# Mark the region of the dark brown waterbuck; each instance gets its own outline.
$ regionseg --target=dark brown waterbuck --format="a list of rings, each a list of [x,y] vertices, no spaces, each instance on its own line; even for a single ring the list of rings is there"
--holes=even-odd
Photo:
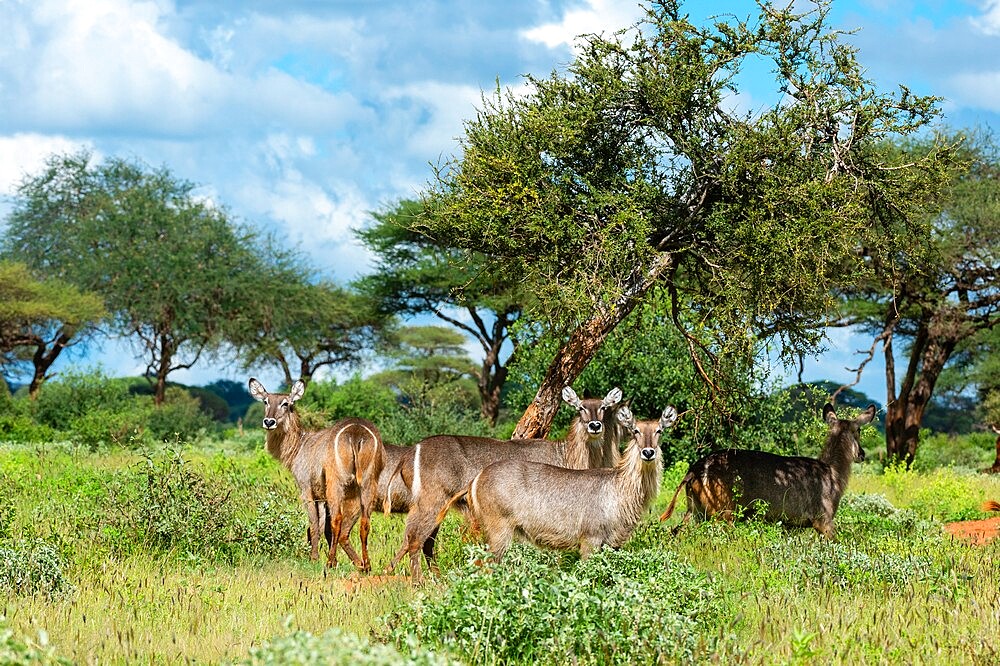
[[[839,419],[832,405],[826,404],[823,409],[823,417],[829,428],[824,447],[818,459],[782,456],[760,451],[735,449],[716,451],[694,462],[677,488],[669,505],[659,520],[666,520],[672,515],[680,489],[686,489],[687,509],[681,525],[686,524],[692,516],[703,520],[717,515],[731,522],[737,514],[747,517],[760,515],[764,520],[798,526],[811,526],[828,538],[832,538],[834,530],[833,519],[850,477],[852,463],[864,461],[865,453],[860,444],[860,427],[869,423],[876,417],[876,407],[871,405],[855,419]]]
[[[579,549],[582,558],[586,558],[603,546],[617,548],[625,543],[659,491],[662,469],[661,434],[677,421],[677,411],[668,405],[658,421],[643,421],[636,423],[628,407],[623,407],[616,416],[631,436],[623,454],[612,469],[571,469],[521,460],[507,460],[493,463],[480,472],[465,490],[455,495],[436,519],[443,520],[450,506],[462,500],[466,500],[473,523],[484,535],[494,558],[499,561],[515,537],[539,546],[556,549]]]
[[[251,378],[248,383],[251,395],[265,404],[265,415],[261,424],[267,432],[266,447],[269,453],[283,464],[293,475],[309,520],[310,558],[315,561],[318,557],[319,539],[326,531],[327,515],[330,521],[328,567],[336,563],[337,543],[360,570],[371,570],[367,545],[371,514],[379,476],[384,466],[385,449],[378,428],[367,420],[355,418],[343,419],[330,427],[319,431],[307,431],[302,428],[294,403],[304,395],[305,385],[300,381],[295,382],[287,394],[269,393],[258,380]],[[350,545],[349,537],[353,522],[345,523],[345,514],[352,513],[352,505],[356,506],[361,519],[360,536],[362,553],[360,558]]]
[[[581,400],[572,388],[565,387],[562,395],[565,402],[578,411],[566,440],[507,440],[455,435],[437,435],[423,439],[415,445],[412,459],[404,458],[393,476],[393,485],[399,482],[395,474],[407,479],[413,498],[406,524],[403,542],[386,571],[390,572],[409,553],[411,574],[415,582],[420,579],[421,568],[419,557],[422,551],[432,563],[433,545],[439,523],[436,517],[454,495],[468,486],[474,477],[489,464],[502,460],[523,460],[579,469],[614,465],[619,458],[619,442],[630,433],[620,423],[616,416],[621,404],[621,389],[614,388],[603,398]],[[459,502],[457,508],[464,508],[464,503]]]

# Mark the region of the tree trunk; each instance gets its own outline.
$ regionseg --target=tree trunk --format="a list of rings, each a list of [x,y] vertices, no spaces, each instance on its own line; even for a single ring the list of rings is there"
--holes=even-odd
[[[922,419],[932,395],[935,384],[956,345],[956,341],[949,338],[942,339],[931,336],[926,327],[921,327],[914,339],[906,373],[898,397],[887,405],[886,420],[886,435],[887,457],[889,461],[902,461],[908,468],[912,465],[919,442],[919,432]],[[887,358],[887,373],[889,367]]]
[[[547,435],[559,406],[562,389],[572,383],[591,361],[608,335],[633,309],[639,299],[633,299],[627,307],[615,308],[609,313],[595,316],[576,329],[565,344],[561,347],[547,370],[534,399],[520,419],[512,435],[512,439],[541,438]]]
[[[591,361],[611,331],[632,312],[662,275],[673,268],[673,255],[665,252],[658,256],[647,270],[634,273],[630,286],[613,306],[597,314],[579,326],[570,336],[569,340],[561,347],[547,370],[534,399],[520,419],[512,435],[512,439],[541,438],[547,435],[560,403],[562,389],[572,383]]]
[[[983,471],[987,473],[1000,474],[1000,430],[996,426],[992,426],[993,431],[997,434],[995,445],[996,449],[996,456],[992,466]]]
[[[173,354],[172,343],[167,335],[160,335],[160,359],[157,367],[156,378],[154,393],[154,405],[158,407],[162,406],[165,400],[165,392],[167,380],[167,376],[170,370],[170,364]]]
[[[32,377],[29,387],[29,398],[34,401],[37,397],[41,386],[50,376],[48,372],[65,347],[69,344],[71,336],[61,330],[49,349],[42,339],[38,339],[36,349],[32,360],[34,368]]]

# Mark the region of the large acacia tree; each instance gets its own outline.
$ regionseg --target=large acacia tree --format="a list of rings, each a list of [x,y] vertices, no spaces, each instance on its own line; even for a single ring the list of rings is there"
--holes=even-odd
[[[855,282],[872,270],[857,248],[884,254],[923,237],[927,222],[911,215],[944,178],[939,167],[948,151],[937,145],[903,162],[880,148],[888,138],[917,131],[936,117],[935,101],[907,91],[883,92],[866,79],[854,49],[827,27],[827,1],[802,14],[763,2],[757,18],[694,26],[674,1],[654,2],[635,31],[582,38],[579,55],[565,73],[528,79],[526,95],[497,90],[465,128],[461,157],[440,167],[424,203],[432,213],[418,218],[412,229],[437,241],[484,257],[484,269],[496,278],[520,282],[534,297],[529,314],[563,340],[532,402],[519,423],[514,436],[544,435],[559,404],[559,391],[582,371],[607,336],[657,284],[670,294],[670,322],[680,330],[701,378],[722,396],[721,368],[740,365],[720,362],[727,355],[753,356],[763,339],[775,339],[788,355],[818,343],[820,322],[833,304],[832,286]],[[755,111],[736,110],[741,70],[749,60],[770,65],[776,78],[772,98],[754,93]]]
[[[28,392],[32,399],[36,398],[43,382],[51,377],[50,368],[66,348],[87,339],[107,314],[102,301],[96,294],[83,291],[58,279],[36,280],[24,264],[0,261],[0,365],[30,365],[32,369]]]
[[[483,357],[476,379],[483,418],[495,425],[499,414],[501,393],[508,375],[507,361],[515,346],[510,335],[511,326],[518,320],[526,298],[517,281],[512,282],[490,272],[487,263],[479,253],[468,252],[414,231],[419,216],[430,214],[419,202],[404,200],[387,210],[373,213],[373,222],[356,233],[377,258],[376,272],[357,281],[357,287],[374,301],[383,312],[403,315],[432,314],[449,325],[471,336],[482,347]]]
[[[949,142],[959,144],[966,166],[955,170],[940,199],[931,203],[925,213],[924,243],[914,252],[900,252],[872,259],[872,279],[845,291],[846,307],[840,323],[859,326],[873,335],[874,343],[859,369],[860,373],[880,342],[885,365],[886,397],[886,444],[888,457],[911,465],[918,447],[920,423],[940,381],[960,390],[973,388],[985,396],[998,385],[995,372],[996,337],[993,332],[1000,321],[1000,154],[997,147],[983,136],[950,136]],[[918,158],[927,151],[930,140],[897,146],[902,162]],[[897,356],[904,361],[898,368]]]
[[[228,325],[242,316],[241,310],[256,292],[253,277],[259,262],[254,251],[254,233],[237,225],[225,211],[196,194],[194,185],[171,174],[166,168],[151,168],[137,162],[114,158],[95,165],[89,152],[51,156],[39,174],[27,177],[19,187],[3,244],[5,253],[27,264],[35,273],[56,278],[101,295],[111,315],[110,331],[134,342],[147,363],[146,375],[155,386],[155,404],[163,402],[168,374],[193,365],[206,350],[223,342]]]
[[[376,348],[395,324],[392,316],[379,310],[370,299],[354,290],[326,281],[311,282],[311,271],[298,253],[274,249],[279,243],[271,242],[262,251],[263,263],[255,276],[257,288],[251,302],[246,305],[246,315],[233,327],[228,339],[235,348],[244,368],[250,371],[262,365],[279,367],[289,387],[297,378],[308,383],[321,368],[333,366],[355,366],[363,360],[366,353]]]

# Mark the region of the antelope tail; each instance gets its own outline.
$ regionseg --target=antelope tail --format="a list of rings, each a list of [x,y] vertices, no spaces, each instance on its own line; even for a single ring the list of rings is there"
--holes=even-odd
[[[392,509],[392,486],[398,476],[401,480],[402,478],[401,474],[404,458],[398,462],[389,479],[383,500],[383,514],[386,516],[390,516]]]
[[[471,483],[462,490],[453,496],[452,496],[438,514],[435,520],[435,526],[439,526],[445,518],[448,512],[460,501],[467,496],[471,489]]]
[[[1000,502],[991,500],[983,503],[982,510],[988,512],[1000,512]]]
[[[673,496],[668,506],[664,512],[659,518],[661,522],[669,519],[674,511],[677,499],[680,491],[689,481],[693,480],[694,476],[691,472],[688,472],[677,487]]]

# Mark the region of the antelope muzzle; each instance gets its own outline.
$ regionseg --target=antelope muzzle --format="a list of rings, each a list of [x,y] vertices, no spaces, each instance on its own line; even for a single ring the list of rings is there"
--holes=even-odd
[[[264,429],[270,430],[275,428],[277,423],[276,419],[272,418],[264,418],[262,424]]]

